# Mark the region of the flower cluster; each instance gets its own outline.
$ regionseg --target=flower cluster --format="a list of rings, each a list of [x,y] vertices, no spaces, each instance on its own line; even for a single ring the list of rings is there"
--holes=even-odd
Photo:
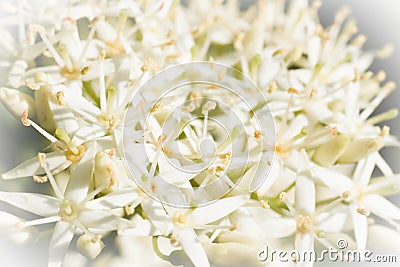
[[[309,251],[322,247],[333,248],[339,238],[346,238],[351,248],[363,251],[370,247],[369,240],[380,235],[389,235],[400,240],[400,209],[385,198],[400,191],[400,179],[380,155],[382,147],[400,145],[385,126],[377,125],[398,115],[395,109],[376,115],[373,110],[396,88],[393,82],[382,83],[386,80],[384,71],[373,73],[368,70],[374,58],[388,56],[391,46],[375,51],[363,51],[366,36],[358,34],[354,21],[346,19],[350,10],[340,9],[329,27],[325,28],[319,23],[318,12],[321,2],[270,0],[262,0],[244,10],[238,1],[209,0],[181,2],[172,0],[52,1],[19,1],[17,5],[12,1],[2,1],[0,53],[1,82],[0,101],[25,127],[33,127],[50,142],[37,156],[2,174],[1,179],[18,184],[19,179],[32,179],[44,193],[31,193],[32,189],[22,187],[20,192],[0,191],[0,201],[38,216],[29,221],[4,211],[0,211],[0,232],[18,243],[37,241],[44,224],[52,224],[48,266],[86,265],[88,261],[68,247],[74,241],[78,252],[102,266],[256,266],[269,264],[258,259],[259,250],[267,245],[274,249]],[[274,119],[276,131],[274,144],[266,142],[265,148],[274,152],[275,158],[259,164],[269,164],[271,169],[265,182],[255,191],[241,185],[208,205],[183,208],[169,206],[149,196],[134,182],[124,164],[123,141],[124,115],[131,105],[131,100],[145,82],[159,71],[171,66],[194,61],[218,62],[234,67],[253,80],[267,100]],[[190,114],[198,107],[206,120],[208,113],[218,108],[215,102],[196,103],[197,95],[193,91],[189,96],[196,107],[184,106]],[[158,146],[164,136],[148,136],[150,147],[159,154],[169,154]],[[150,180],[162,166],[159,161],[149,166],[141,165]],[[217,180],[224,177],[224,168],[216,166],[204,180]],[[218,159],[222,165],[235,160],[229,152],[223,151]],[[105,245],[114,246],[119,252],[112,255],[102,252]],[[193,126],[193,131],[204,136],[206,123]],[[256,128],[250,137],[257,140],[265,134]],[[168,131],[179,133],[181,124],[169,125]],[[142,164],[139,150],[133,152],[132,159]],[[146,137],[149,133],[139,127],[138,133]],[[158,119],[157,106],[149,107]],[[149,190],[156,191],[155,184],[149,182]],[[186,156],[193,161],[197,153]],[[251,169],[243,172],[243,177],[251,173]]]

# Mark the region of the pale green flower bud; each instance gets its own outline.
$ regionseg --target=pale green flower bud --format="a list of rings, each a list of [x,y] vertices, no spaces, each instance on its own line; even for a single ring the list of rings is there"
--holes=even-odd
[[[0,99],[3,104],[9,112],[13,115],[18,118],[20,118],[23,112],[28,111],[31,118],[35,117],[36,113],[36,111],[34,101],[32,97],[24,93],[14,89],[2,88],[0,90]]]
[[[88,235],[89,234],[84,234],[79,237],[77,241],[77,248],[81,253],[82,254],[90,259],[95,259],[101,252],[105,246],[103,242],[102,241],[100,236],[93,237]]]
[[[352,163],[356,162],[369,155],[380,150],[384,145],[384,141],[380,138],[363,138],[361,139],[357,139],[353,140],[349,143],[341,156],[339,157],[338,162],[341,163]]]
[[[118,175],[119,170],[117,166],[110,157],[110,156],[103,152],[98,152],[95,158],[95,187],[96,188],[103,186],[107,187],[100,193],[107,194],[114,191],[118,189],[119,182]]]
[[[336,162],[341,156],[345,150],[350,140],[350,137],[343,135],[339,135],[335,136],[329,141],[316,149],[312,159],[317,163],[322,166],[327,167],[329,167],[336,163]]]
[[[51,91],[47,86],[42,86],[39,90],[35,91],[35,104],[37,116],[37,118],[42,128],[51,133],[55,131],[55,123],[49,102],[52,101],[56,103],[57,99],[56,98]]]

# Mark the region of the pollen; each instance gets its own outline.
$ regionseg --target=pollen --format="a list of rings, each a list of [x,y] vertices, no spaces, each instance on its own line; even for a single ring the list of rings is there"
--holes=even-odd
[[[232,154],[229,150],[229,152],[222,154],[218,155],[219,158],[222,159],[222,163],[225,165],[228,165],[231,160],[232,156]]]
[[[152,182],[151,185],[151,191],[154,193],[156,193],[157,189],[157,184],[154,182]]]
[[[287,193],[285,192],[281,192],[279,196],[280,201],[285,202],[287,199]]]
[[[62,91],[60,91],[56,93],[56,97],[57,101],[60,106],[64,106],[65,105],[64,98],[64,92]]]
[[[98,58],[98,60],[99,62],[104,61],[104,60],[106,56],[106,52],[107,51],[103,50],[99,53]]]
[[[332,136],[336,136],[338,133],[338,131],[336,127],[334,127],[330,129],[330,133]]]
[[[25,85],[29,88],[33,90],[38,90],[40,89],[40,85],[37,84],[32,82],[30,79],[26,79],[25,81]]]
[[[362,215],[367,216],[368,216],[370,215],[370,211],[365,208],[359,207],[358,209],[357,207],[357,212]]]
[[[178,211],[172,218],[172,222],[175,224],[179,224],[183,225],[188,223],[189,222],[189,218],[187,216],[184,212]]]
[[[176,237],[172,236],[170,238],[170,244],[175,247],[179,245],[179,242]]]
[[[276,81],[271,81],[268,88],[267,92],[271,94],[271,93],[275,92],[278,88]]]
[[[297,231],[304,233],[306,233],[310,231],[310,228],[312,228],[312,221],[310,217],[308,216],[306,216],[300,215],[298,219],[297,220]]]
[[[270,206],[267,201],[263,200],[261,200],[260,203],[260,207],[264,209],[266,209],[270,208]]]
[[[125,205],[124,210],[125,214],[129,216],[134,214],[135,213],[135,209],[130,205],[126,206]]]
[[[28,115],[29,115],[28,111],[24,111],[21,116],[21,121],[23,125],[27,127],[31,125],[30,120],[29,122]]]
[[[211,84],[207,85],[206,89],[214,90],[220,88],[215,84]]]
[[[84,67],[83,67],[80,72],[82,76],[84,76],[88,73],[91,68],[91,66],[89,65]]]
[[[261,139],[263,135],[262,131],[258,130],[255,130],[253,135],[255,139]]]
[[[43,176],[33,175],[33,181],[40,184],[44,183],[48,181],[48,177],[45,175]]]
[[[299,94],[300,92],[296,89],[292,87],[291,86],[288,90],[289,93],[292,94]]]
[[[159,109],[162,105],[162,102],[158,102],[156,103],[151,107],[149,111],[150,113],[154,113],[159,110]]]
[[[41,167],[44,167],[46,163],[45,162],[46,158],[46,154],[42,153],[38,153],[38,157],[39,165],[40,163]]]
[[[356,67],[354,70],[354,75],[353,82],[355,83],[360,81],[361,80],[361,76],[359,71]]]
[[[275,51],[274,51],[272,55],[274,57],[275,57],[286,54],[287,52],[287,50],[285,49],[279,49]]]
[[[171,46],[175,44],[175,40],[173,39],[170,40],[160,45],[160,47],[165,48],[163,47]]]
[[[149,58],[145,60],[143,66],[142,64],[141,70],[142,72],[146,72],[151,70],[155,72],[156,72],[160,69],[158,65],[150,58]]]
[[[351,191],[346,191],[344,192],[343,192],[341,197],[345,200],[351,197],[352,194]]]
[[[315,96],[317,94],[317,90],[313,89],[313,91],[312,89],[309,95],[309,99],[312,100]]]

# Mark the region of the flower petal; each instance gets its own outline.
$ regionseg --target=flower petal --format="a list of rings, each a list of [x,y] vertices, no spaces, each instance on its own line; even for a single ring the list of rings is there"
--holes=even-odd
[[[314,182],[307,177],[307,174],[309,177],[309,163],[310,161],[305,151],[303,149],[300,153],[300,155],[298,175],[296,179],[295,196],[295,202],[296,210],[300,213],[313,214],[315,210],[315,201],[316,195]]]
[[[187,228],[185,228],[181,229],[177,228],[176,231],[177,238],[182,248],[186,254],[190,259],[194,265],[195,266],[202,267],[206,267],[210,266],[207,255],[206,255],[205,251],[193,229]]]
[[[355,204],[351,204],[353,205],[350,205],[350,211],[353,223],[354,228],[354,232],[357,244],[357,249],[363,252],[366,248],[367,238],[368,233],[367,224],[367,217],[357,212],[357,208],[358,208]]]
[[[400,253],[400,248],[398,244],[400,244],[400,236],[399,232],[390,228],[380,225],[371,225],[368,230],[368,244],[372,249],[376,249],[385,253],[390,252]]]
[[[260,228],[265,230],[264,233],[266,237],[271,238],[279,238],[286,237],[290,236],[296,232],[296,220],[292,218],[272,218],[261,221],[258,225]]]
[[[363,198],[363,203],[367,209],[376,215],[384,219],[389,219],[400,220],[400,209],[388,200],[381,196],[376,194],[372,194],[374,195],[368,195]]]
[[[132,205],[132,203],[137,203],[135,202],[140,201],[139,196],[135,189],[131,188],[126,188],[128,189],[123,189],[106,195],[96,199],[90,201],[86,203],[85,207],[90,209],[101,210],[105,210],[117,208],[122,207],[129,205]],[[135,206],[139,204],[138,202]]]
[[[11,170],[1,175],[1,179],[8,180],[29,177],[35,175],[44,174],[44,172],[40,166],[37,157],[27,160]],[[67,161],[67,160],[63,151],[57,151],[46,154],[46,161],[48,165],[50,170],[55,169],[60,166]]]
[[[133,223],[127,220],[114,215],[110,211],[98,210],[85,210],[80,213],[79,220],[82,224],[89,228],[104,230],[110,231],[117,230],[122,230],[129,227],[134,227]]]
[[[58,214],[59,207],[59,200],[56,198],[50,196],[38,194],[30,193],[8,192],[0,192],[0,200],[16,207],[44,217],[50,217]]]
[[[173,225],[168,221],[166,219],[168,215],[167,215],[165,210],[160,202],[154,200],[149,198],[148,198],[144,200],[143,201],[141,205],[144,211],[153,225],[162,233],[165,235],[167,235],[171,233]]]
[[[49,257],[49,262],[48,267],[61,267],[68,249],[74,235],[74,226],[67,222],[61,221],[55,225],[55,228],[50,242]]]
[[[298,232],[295,237],[295,245],[296,251],[297,251],[302,255],[306,255],[303,253],[309,253],[310,251],[314,251],[314,237],[309,233],[304,233]],[[313,262],[311,261],[304,261],[300,266],[304,267],[313,266]]]
[[[236,210],[240,207],[244,205],[249,198],[248,196],[244,195],[242,196],[238,196],[226,198],[216,201],[209,205],[197,208],[192,212],[191,217],[192,222],[196,225],[205,225],[218,220],[228,215]]]
[[[28,242],[34,240],[38,237],[38,231],[35,227],[31,226],[24,227],[21,229],[18,228],[19,223],[23,223],[25,221],[18,217],[4,211],[0,211],[0,233],[5,234],[8,238],[16,243],[20,244]]]
[[[346,176],[325,168],[316,165],[311,168],[312,177],[327,187],[338,196],[340,196],[345,192],[347,191],[354,192],[355,188],[355,186],[352,180]]]
[[[72,140],[73,144],[76,146],[78,146],[90,140],[93,140],[106,135],[107,131],[102,127],[98,125],[92,124],[89,126],[85,126],[80,128],[76,133]]]

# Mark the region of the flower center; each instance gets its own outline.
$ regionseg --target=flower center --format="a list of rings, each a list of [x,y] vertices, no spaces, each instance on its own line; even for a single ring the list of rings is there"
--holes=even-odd
[[[98,119],[100,123],[106,127],[108,131],[112,131],[116,128],[119,123],[119,119],[116,115],[107,113],[102,113],[104,114],[99,115]]]
[[[79,162],[82,158],[84,155],[86,151],[86,148],[82,145],[81,145],[77,147],[72,149],[73,148],[68,148],[66,152],[66,158],[70,161],[74,163]]]
[[[173,216],[172,221],[175,224],[177,224],[182,226],[187,225],[190,223],[190,218],[186,214],[182,212],[178,212]]]
[[[61,68],[60,72],[61,76],[62,76],[69,80],[73,80],[78,78],[81,74],[81,70],[75,65],[73,65],[71,69],[65,66]]]
[[[78,218],[80,211],[76,203],[72,202],[71,201],[67,199],[63,199],[61,202],[59,213],[59,214],[64,221],[70,222]]]
[[[312,219],[308,216],[300,215],[297,220],[297,231],[304,233],[306,233],[313,229],[313,224]]]

